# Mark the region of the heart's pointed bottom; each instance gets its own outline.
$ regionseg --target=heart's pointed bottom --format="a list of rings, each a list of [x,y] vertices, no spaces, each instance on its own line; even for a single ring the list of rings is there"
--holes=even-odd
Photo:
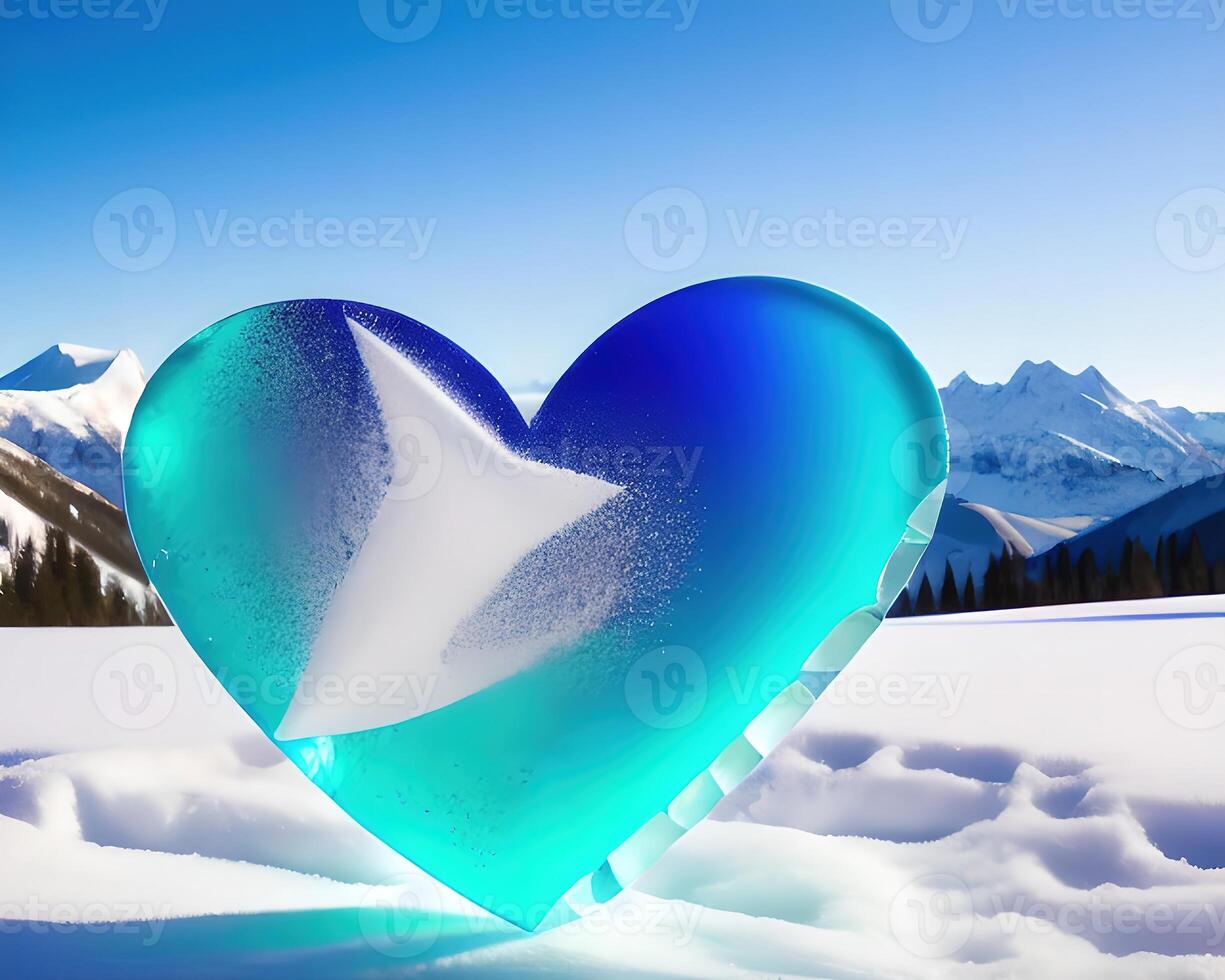
[[[918,505],[906,525],[907,531],[890,558],[879,580],[876,603],[852,612],[832,630],[809,659],[797,680],[781,691],[730,745],[673,800],[664,812],[658,813],[610,854],[607,860],[591,874],[583,876],[548,912],[532,917],[511,917],[490,909],[526,931],[554,928],[582,916],[615,897],[662,857],[666,850],[703,819],[792,731],[829,685],[875,633],[918,564],[932,536],[947,486],[944,480]]]
[[[458,888],[454,889],[482,908],[529,933],[559,927],[605,904],[629,886],[687,832],[707,816],[790,733],[825,690],[879,628],[891,606],[917,566],[931,538],[946,490],[947,480],[931,491],[910,516],[903,536],[880,574],[875,603],[853,611],[834,627],[809,658],[796,680],[781,691],[728,746],[671,801],[608,855],[600,867],[582,877],[561,896],[525,907],[504,903]],[[326,791],[328,760],[326,738],[283,744],[282,749]]]

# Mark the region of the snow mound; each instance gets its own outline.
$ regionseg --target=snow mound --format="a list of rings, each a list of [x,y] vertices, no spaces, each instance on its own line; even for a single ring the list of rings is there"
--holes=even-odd
[[[1224,729],[1205,729],[1161,693],[1185,651],[1221,632],[1219,597],[976,614],[887,622],[778,750],[629,890],[586,917],[529,936],[512,930],[436,883],[421,891],[419,872],[347,819],[267,742],[206,675],[175,630],[11,632],[0,660],[0,845],[7,858],[0,894],[6,957],[20,967],[114,977],[189,975],[399,976],[411,972],[469,977],[786,977],[1006,980],[1068,976],[1168,980],[1219,977],[1225,944],[1225,787],[1218,775]],[[142,730],[121,724],[97,697],[97,680],[135,643],[160,648],[173,707]],[[410,928],[382,912],[409,904]],[[435,930],[415,946],[423,921]]]

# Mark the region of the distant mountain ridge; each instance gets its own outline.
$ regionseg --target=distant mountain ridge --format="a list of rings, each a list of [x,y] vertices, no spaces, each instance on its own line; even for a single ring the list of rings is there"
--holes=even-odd
[[[57,344],[10,373],[0,377],[0,389],[44,391],[60,390],[97,381],[110,367],[121,352],[68,344]]]
[[[1049,362],[1025,361],[1006,383],[979,384],[963,372],[940,392],[949,419],[952,463],[950,490],[931,545],[910,585],[909,599],[914,600],[924,579],[938,593],[950,571],[959,591],[972,581],[979,594],[1003,561],[1010,569],[1042,570],[1042,556],[1067,551],[1074,563],[1090,550],[1104,573],[1138,545],[1150,551],[1171,540],[1200,539],[1209,564],[1225,562],[1225,413],[1198,413],[1130,399],[1093,367],[1074,375]],[[128,533],[122,510],[122,444],[146,379],[135,353],[58,344],[0,378],[0,576],[17,568],[17,554],[27,542],[36,551],[61,534],[96,559],[104,574],[120,580],[137,608],[153,598]],[[545,396],[534,391],[516,398],[529,419]]]
[[[1025,361],[1007,383],[979,384],[963,372],[940,392],[950,427],[952,466],[951,488],[959,497],[1011,513],[1046,519],[1088,517],[1101,521],[1120,516],[1174,488],[1225,472],[1220,460],[1191,433],[1177,426],[1182,416],[1135,401],[1123,394],[1093,366],[1074,376],[1053,363]]]
[[[123,508],[121,449],[123,440],[146,381],[142,366],[132,350],[108,351],[60,343],[0,379],[0,437],[33,454],[73,480],[96,491],[118,507]]]
[[[1155,401],[1147,400],[1141,404],[1169,423],[1173,427],[1193,437],[1221,462],[1225,464],[1225,412],[1193,412],[1183,407],[1164,408]]]
[[[168,622],[142,570],[123,511],[121,446],[146,380],[143,370],[134,353],[60,344],[0,378],[0,625],[111,625]]]

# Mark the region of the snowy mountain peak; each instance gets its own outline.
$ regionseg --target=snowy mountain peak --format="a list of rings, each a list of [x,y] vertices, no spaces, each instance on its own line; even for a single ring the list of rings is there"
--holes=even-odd
[[[962,371],[955,378],[954,377],[945,390],[951,391],[955,390],[963,385],[976,385],[976,383],[966,371]]]
[[[1009,512],[1049,519],[1074,516],[1116,517],[1175,487],[1224,471],[1194,436],[1168,418],[1124,395],[1093,365],[1074,375],[1048,360],[1038,363],[1027,359],[1005,384],[977,385],[963,374],[940,393],[955,436],[953,450],[955,479],[961,483],[961,496]]]
[[[1039,363],[1026,359],[1017,369],[1010,380],[1009,384],[1016,384],[1035,377],[1045,378],[1054,375],[1070,376],[1049,359]]]
[[[1193,412],[1181,406],[1169,408],[1164,407],[1154,400],[1146,400],[1140,405],[1176,429],[1197,441],[1221,462],[1225,462],[1225,412]]]
[[[135,355],[131,350],[114,351],[62,343],[50,348],[12,372],[0,378],[0,390],[45,391],[58,391],[96,381],[119,361],[136,361]]]
[[[113,351],[59,343],[0,379],[0,436],[36,456],[66,475],[122,506],[120,450],[133,413],[146,382],[145,373],[135,353],[129,349]]]
[[[1071,373],[1049,360],[1038,363],[1026,360],[1016,371],[1005,386],[993,386],[1016,395],[1029,393],[1041,398],[1049,398],[1058,394],[1089,397],[1108,406],[1116,400],[1129,401],[1104,376],[1096,367],[1090,366],[1078,374]]]

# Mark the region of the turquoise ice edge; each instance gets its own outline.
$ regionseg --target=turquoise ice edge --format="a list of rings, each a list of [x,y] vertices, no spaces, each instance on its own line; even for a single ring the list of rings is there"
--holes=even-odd
[[[882,624],[890,608],[917,567],[933,535],[947,489],[946,479],[913,511],[905,533],[881,574],[875,603],[853,611],[836,626],[814,652],[794,682],[782,690],[756,718],[670,804],[614,850],[600,867],[578,881],[550,912],[539,928],[552,928],[583,915],[617,895],[657,861],[669,847],[706,817],[724,797],[732,792],[794,728]]]

